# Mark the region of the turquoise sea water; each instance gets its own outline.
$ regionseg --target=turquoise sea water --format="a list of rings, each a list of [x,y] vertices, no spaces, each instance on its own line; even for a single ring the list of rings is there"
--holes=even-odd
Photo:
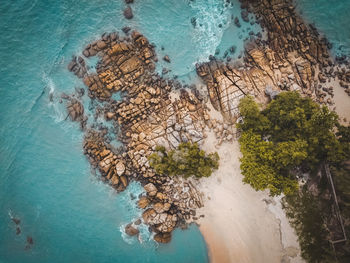
[[[294,0],[297,4],[297,8],[302,15],[304,19],[310,23],[314,24],[320,33],[324,34],[333,45],[332,51],[333,55],[343,55],[350,56],[350,0]]]
[[[61,92],[72,93],[75,87],[83,87],[82,82],[66,70],[72,55],[80,53],[86,44],[98,38],[103,32],[120,31],[124,25],[143,32],[156,46],[160,58],[168,53],[173,63],[166,65],[174,75],[183,76],[187,81],[194,70],[194,63],[204,61],[220,47],[221,56],[232,45],[238,46],[234,56],[238,56],[243,47],[243,40],[251,29],[258,30],[246,23],[239,29],[232,24],[232,17],[240,14],[238,2],[226,6],[224,1],[204,0],[191,1],[179,0],[168,1],[136,0],[132,7],[134,11],[134,20],[126,21],[122,14],[125,4],[120,0],[76,1],[30,0],[2,1],[0,8],[0,201],[0,263],[57,262],[208,262],[206,245],[197,227],[192,225],[187,231],[175,230],[171,244],[159,245],[153,241],[146,228],[142,228],[141,243],[134,238],[127,237],[121,231],[124,225],[140,214],[130,194],[138,195],[143,189],[139,184],[134,183],[124,192],[118,195],[109,187],[101,182],[91,173],[89,165],[82,152],[82,134],[76,124],[64,120],[67,115],[63,105],[58,103]],[[11,220],[11,216],[21,218],[21,235],[16,235],[15,225]],[[27,235],[35,241],[31,249],[25,249]],[[192,17],[196,18],[196,28],[191,23]],[[165,64],[161,61],[158,66],[159,72]],[[53,93],[53,103],[49,99],[49,92]],[[87,62],[94,66],[96,58]],[[85,106],[89,102],[85,96]]]
[[[258,32],[259,28],[241,20],[242,27],[237,29],[231,18],[240,15],[239,3],[235,0],[232,5],[225,5],[226,1],[214,0],[148,0],[136,1],[133,5],[134,20],[126,21],[121,13],[126,6],[122,0],[71,1],[35,0],[2,1],[0,8],[0,239],[0,263],[85,262],[208,262],[206,245],[197,227],[192,225],[187,231],[175,230],[171,244],[159,245],[152,241],[146,229],[142,229],[142,244],[134,238],[127,237],[120,231],[124,225],[140,214],[130,194],[138,195],[143,190],[139,184],[134,183],[124,192],[118,195],[109,187],[101,182],[91,173],[89,165],[82,152],[82,135],[77,124],[66,121],[66,110],[57,102],[61,92],[71,93],[77,87],[83,87],[82,82],[65,69],[72,55],[80,53],[86,44],[98,38],[103,32],[119,31],[124,26],[129,26],[142,32],[156,45],[159,59],[168,53],[173,63],[167,64],[160,60],[158,70],[165,66],[172,70],[171,74],[176,75],[189,82],[194,81],[194,63],[207,60],[208,56],[218,51],[221,58],[232,45],[236,46],[236,51],[231,57],[238,57],[243,48],[243,41],[251,30]],[[11,215],[21,219],[21,235],[16,235],[15,225],[11,220]],[[34,244],[31,249],[25,250],[26,235],[33,236]],[[49,92],[54,93],[54,102],[49,101]],[[196,18],[196,27],[191,22],[192,18]],[[93,66],[96,61],[92,59],[88,63]],[[349,41],[344,46],[350,47]]]

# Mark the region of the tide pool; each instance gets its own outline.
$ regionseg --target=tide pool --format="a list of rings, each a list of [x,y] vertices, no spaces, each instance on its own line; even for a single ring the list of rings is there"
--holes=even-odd
[[[219,48],[219,57],[234,44],[237,48],[232,57],[238,56],[243,49],[243,41],[251,30],[259,29],[241,20],[242,28],[236,28],[233,23],[233,17],[240,15],[238,0],[229,5],[226,1],[177,1],[158,1],[152,0],[136,1],[133,5],[134,19],[130,21],[123,18],[124,1],[87,1],[19,0],[3,2],[0,8],[0,159],[0,263],[64,262],[208,262],[206,246],[202,236],[196,226],[190,226],[188,230],[175,230],[170,244],[159,245],[152,240],[146,227],[142,228],[141,243],[135,238],[127,237],[121,230],[125,224],[141,214],[132,196],[137,196],[143,189],[139,184],[133,183],[120,195],[103,183],[90,171],[90,167],[82,152],[82,134],[77,124],[65,121],[67,113],[59,98],[62,92],[71,93],[76,88],[84,87],[81,81],[68,71],[67,67],[72,55],[80,54],[86,44],[98,38],[105,32],[120,31],[124,25],[139,30],[155,44],[159,59],[158,72],[165,66],[171,70],[170,76],[176,75],[189,82],[194,81],[194,63],[204,61]],[[16,235],[16,227],[10,216],[20,218],[21,235]],[[25,249],[27,236],[31,236],[35,243],[31,249]],[[167,53],[173,62],[168,64],[160,60]],[[85,109],[90,117],[88,101],[85,94],[84,101]],[[88,59],[88,65],[94,66],[97,59]],[[53,101],[49,101],[49,93],[53,93]],[[191,22],[192,18],[196,18],[196,27]]]

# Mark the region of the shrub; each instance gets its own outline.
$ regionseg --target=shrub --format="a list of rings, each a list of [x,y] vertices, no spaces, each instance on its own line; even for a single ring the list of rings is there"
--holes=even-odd
[[[172,176],[177,175],[181,175],[187,178],[187,177],[194,176],[199,178],[202,177],[209,177],[215,169],[218,169],[219,159],[217,152],[213,153],[206,154],[203,150],[200,149],[197,143],[185,142],[187,143],[181,143],[176,149],[168,151],[162,146],[156,146],[156,152],[150,155],[148,159],[151,167],[159,174],[166,174]]]

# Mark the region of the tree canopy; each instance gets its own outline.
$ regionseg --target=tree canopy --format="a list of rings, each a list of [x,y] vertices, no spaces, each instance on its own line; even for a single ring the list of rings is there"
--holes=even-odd
[[[180,144],[176,149],[172,150],[166,151],[165,147],[161,146],[156,146],[156,152],[150,155],[148,159],[151,167],[159,174],[166,174],[172,176],[177,175],[181,175],[187,178],[191,176],[200,177],[209,177],[214,170],[218,168],[219,161],[219,157],[217,152],[208,154],[204,151],[200,149],[197,143],[184,142]]]
[[[241,166],[244,182],[248,183],[256,190],[270,189],[270,193],[274,195],[282,193],[291,194],[297,189],[297,181],[293,168],[300,167],[314,171],[322,161],[326,161],[332,164],[337,164],[344,161],[349,152],[348,145],[342,143],[340,138],[349,136],[349,131],[338,123],[338,116],[333,112],[329,111],[327,107],[321,107],[309,98],[303,98],[296,92],[282,92],[261,111],[259,105],[249,96],[240,100],[239,109],[244,122],[237,125],[242,131],[240,143],[243,156],[241,160]],[[337,127],[342,134],[337,137],[334,131]]]

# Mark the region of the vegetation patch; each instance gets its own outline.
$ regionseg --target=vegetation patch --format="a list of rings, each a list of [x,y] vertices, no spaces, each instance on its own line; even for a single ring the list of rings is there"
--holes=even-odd
[[[298,189],[297,180],[297,170],[307,171],[311,173],[316,171],[321,162],[326,162],[336,165],[345,160],[349,152],[349,145],[343,143],[334,132],[337,127],[341,127],[338,122],[338,117],[335,112],[330,112],[326,106],[321,107],[309,98],[303,98],[296,92],[283,92],[274,100],[269,103],[265,109],[260,110],[258,104],[250,97],[245,97],[240,101],[239,108],[244,122],[238,125],[243,133],[239,141],[243,155],[241,159],[241,168],[245,183],[249,183],[254,189],[259,190],[269,189],[272,196],[283,193],[288,194],[294,193]]]
[[[285,194],[283,205],[291,224],[295,228],[300,244],[302,257],[309,262],[350,262],[350,241],[342,242],[332,246],[332,241],[343,239],[343,234],[338,219],[336,202],[333,195],[333,189],[325,172],[321,169],[326,162],[331,168],[335,191],[344,223],[346,235],[350,237],[350,186],[350,127],[341,125],[338,121],[338,117],[335,112],[330,112],[326,106],[320,106],[308,98],[302,98],[297,92],[283,92],[267,105],[265,109],[260,109],[258,104],[250,97],[246,97],[241,100],[239,107],[243,120],[238,126],[242,133],[239,141],[243,156],[241,160],[241,168],[245,183],[250,184],[254,189],[259,190],[269,189],[271,195]],[[299,187],[298,176],[306,172],[310,175],[308,180],[304,186]]]
[[[204,151],[200,149],[197,143],[184,142],[180,144],[176,149],[167,151],[163,146],[156,146],[156,152],[150,155],[148,159],[151,167],[159,174],[166,174],[172,176],[178,175],[186,177],[194,176],[198,178],[203,177],[209,177],[215,169],[218,169],[219,161],[219,156],[217,152],[208,154]]]

